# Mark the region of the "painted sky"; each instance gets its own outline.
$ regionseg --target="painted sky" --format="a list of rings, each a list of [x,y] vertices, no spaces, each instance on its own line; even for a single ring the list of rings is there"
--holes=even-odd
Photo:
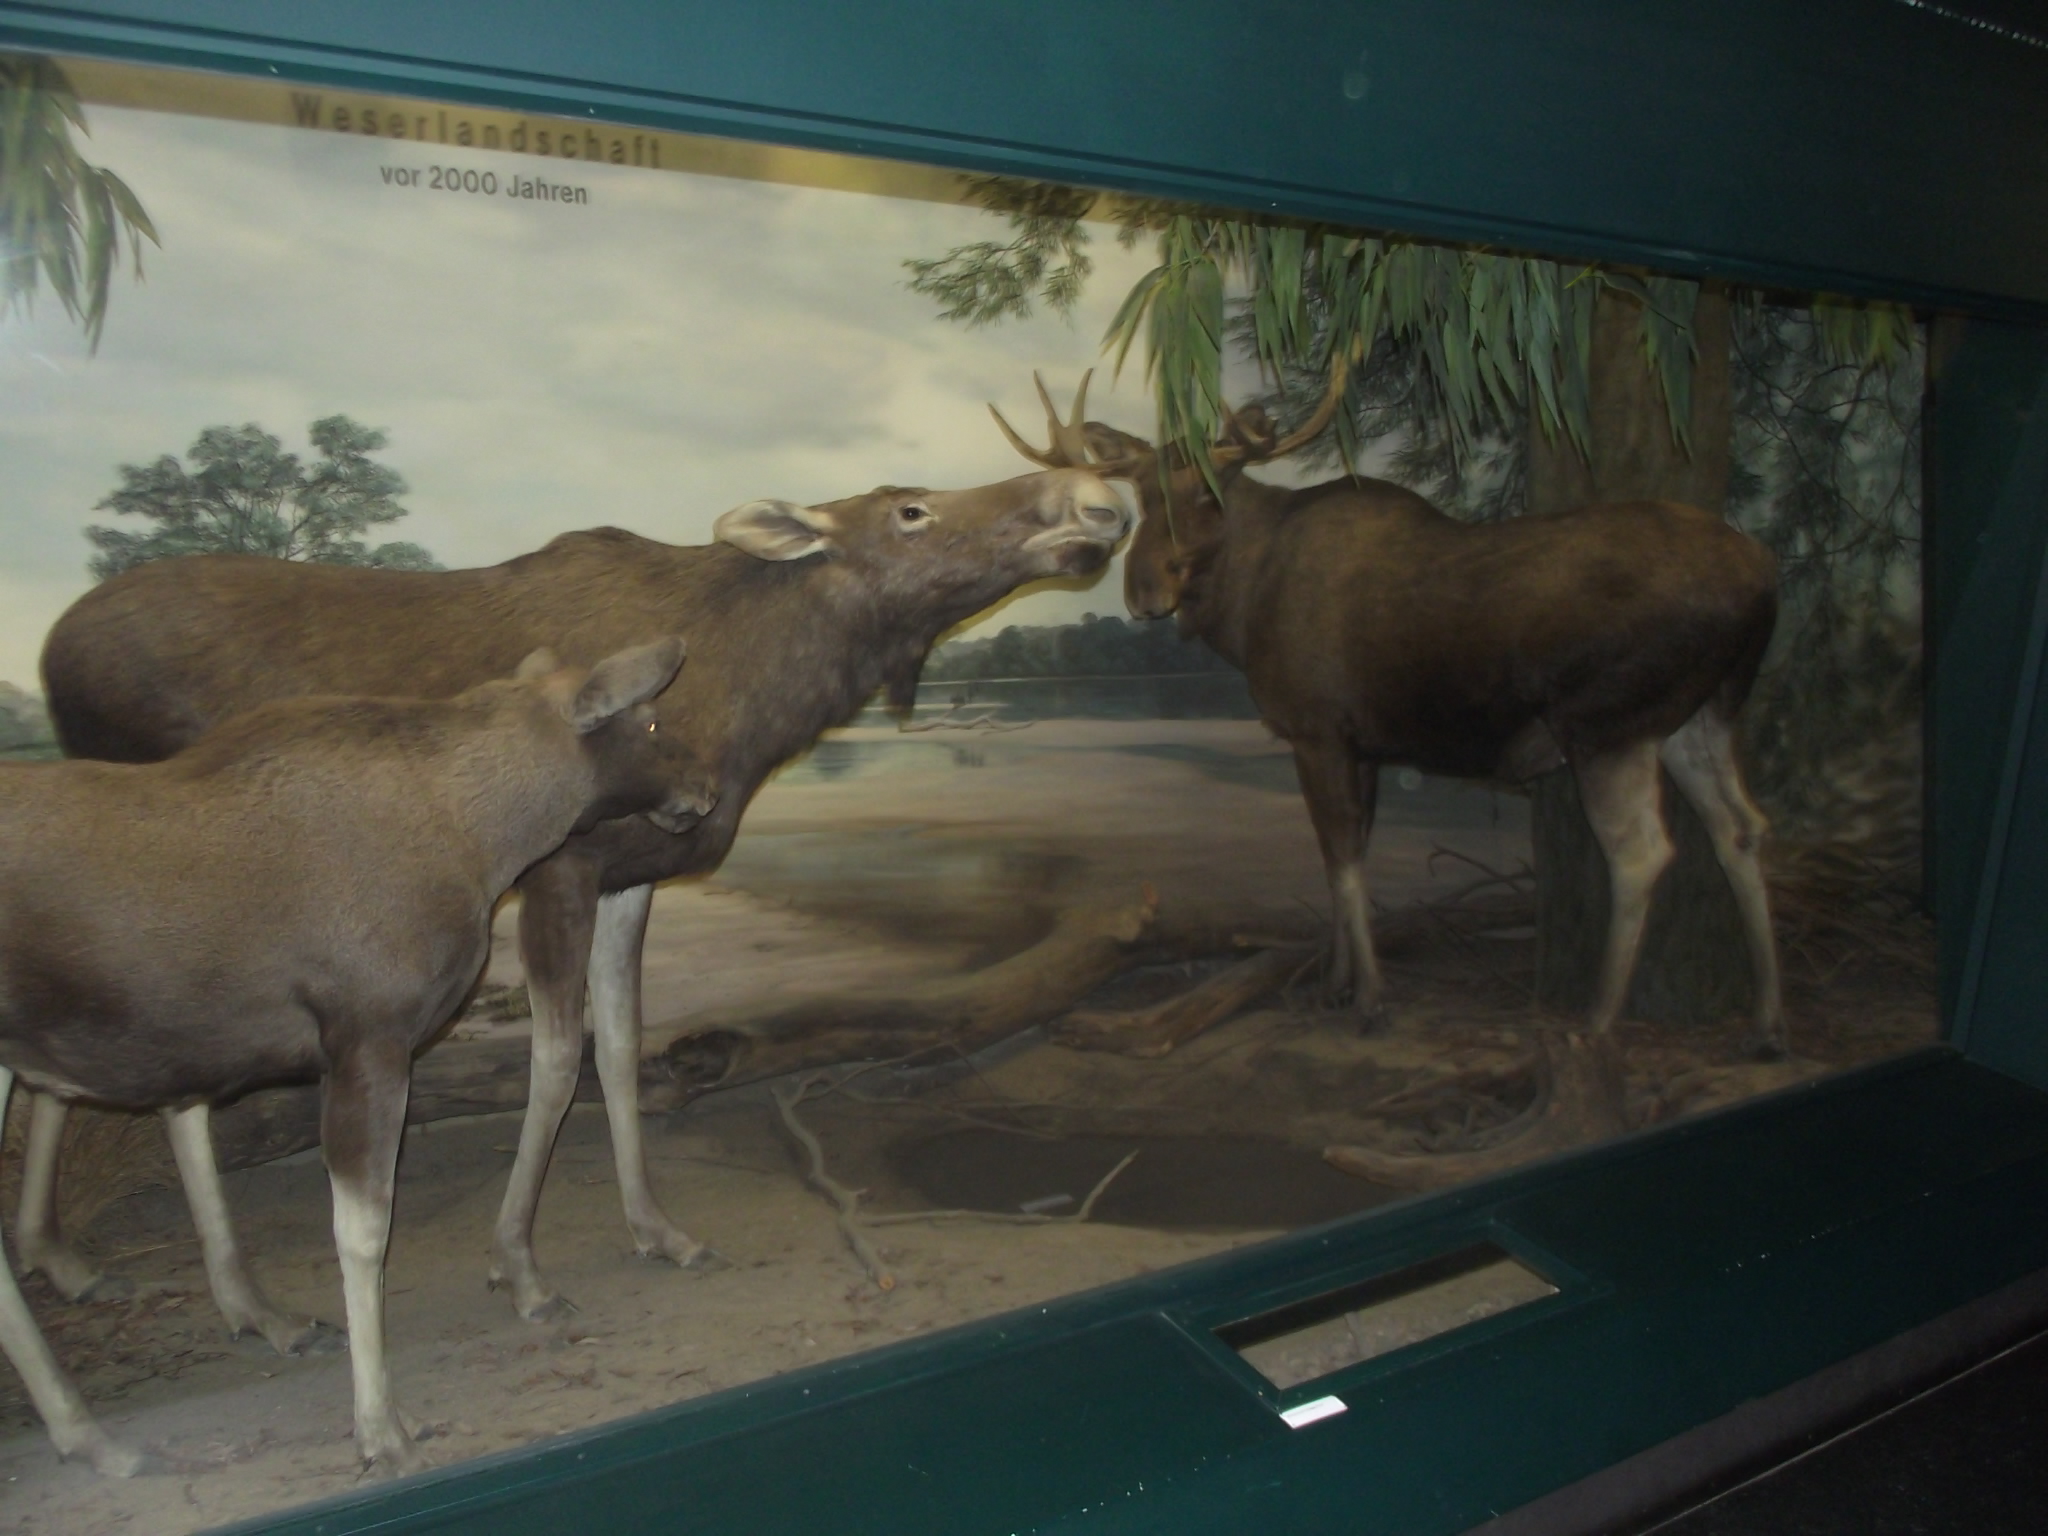
[[[497,562],[570,529],[610,523],[674,543],[702,542],[720,511],[755,496],[818,502],[890,482],[957,488],[1027,471],[989,422],[986,400],[1035,433],[1034,367],[1061,396],[1092,365],[1109,315],[1152,257],[1097,235],[1097,272],[1071,324],[1051,315],[974,331],[938,321],[931,302],[907,291],[902,260],[1000,234],[1001,225],[971,208],[813,187],[597,165],[539,166],[529,157],[100,106],[89,109],[88,159],[115,169],[142,198],[164,239],[140,285],[118,278],[97,356],[46,295],[32,316],[0,320],[0,676],[30,686],[47,627],[87,586],[88,523],[142,524],[92,509],[118,484],[117,465],[184,451],[205,426],[256,422],[304,454],[309,422],[339,412],[389,432],[382,459],[408,479],[411,516],[376,537],[419,541],[450,567]],[[390,186],[381,168],[434,164],[550,177],[589,189],[586,206],[533,203]],[[1086,592],[1033,592],[984,623],[1055,623],[1121,608],[1119,567]],[[1090,416],[1149,433],[1152,409],[1135,365],[1117,388],[1099,371]]]

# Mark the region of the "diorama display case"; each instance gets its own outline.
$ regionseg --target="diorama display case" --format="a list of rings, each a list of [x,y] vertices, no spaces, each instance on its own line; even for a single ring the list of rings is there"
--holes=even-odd
[[[1611,1530],[1882,1403],[2048,1319],[2048,892],[2048,739],[2035,739],[2048,611],[2048,45],[2006,0],[1831,0],[1807,5],[1383,0],[1289,5],[758,1],[726,6],[611,0],[584,6],[137,0],[88,6],[0,4],[0,48],[178,67],[912,161],[1525,249],[1555,249],[1762,286],[1906,301],[1936,317],[1925,450],[1929,886],[1940,937],[1944,1043],[1816,1084],[1234,1252],[243,1526],[279,1533],[647,1531],[1460,1533]],[[1544,1276],[1554,1293],[1492,1319],[1295,1387],[1274,1387],[1239,1352],[1249,1335],[1330,1295],[1357,1297],[1504,1253]]]

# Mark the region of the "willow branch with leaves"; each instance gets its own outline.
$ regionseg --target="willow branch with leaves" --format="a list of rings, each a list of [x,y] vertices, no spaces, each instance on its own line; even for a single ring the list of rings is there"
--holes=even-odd
[[[84,112],[69,80],[56,62],[42,56],[0,55],[0,314],[28,309],[45,281],[96,351],[104,327],[112,274],[126,244],[135,278],[142,277],[142,240],[161,245],[156,230],[136,196],[113,171],[87,163],[73,142],[72,131],[88,133]]]
[[[977,325],[1029,314],[1035,299],[1068,314],[1086,277],[1087,218],[1109,220],[1127,247],[1149,233],[1157,237],[1159,261],[1126,295],[1103,340],[1120,367],[1140,340],[1158,412],[1158,434],[1200,465],[1226,419],[1220,379],[1233,332],[1275,382],[1313,378],[1315,386],[1282,391],[1282,428],[1307,419],[1320,403],[1328,380],[1359,397],[1364,408],[1384,412],[1389,351],[1396,356],[1410,429],[1462,467],[1533,414],[1548,439],[1565,434],[1583,454],[1588,435],[1588,357],[1594,304],[1604,288],[1626,293],[1641,305],[1643,358],[1661,389],[1674,439],[1687,448],[1694,355],[1691,322],[1699,285],[1691,279],[1361,233],[1322,225],[1246,219],[1229,212],[992,177],[973,177],[964,185],[967,199],[1009,218],[1015,239],[960,247],[940,259],[908,261],[912,288],[940,300],[944,317]],[[1901,354],[1912,329],[1904,307],[1822,302],[1815,312],[1828,343],[1863,361]],[[1337,455],[1350,464],[1361,448],[1361,411],[1343,410],[1332,424]]]

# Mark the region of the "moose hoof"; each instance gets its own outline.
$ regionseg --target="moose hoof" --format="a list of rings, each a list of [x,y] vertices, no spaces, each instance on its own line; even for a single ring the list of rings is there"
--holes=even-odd
[[[1787,1059],[1790,1053],[1787,1042],[1779,1036],[1765,1033],[1751,1036],[1744,1044],[1743,1053],[1749,1060],[1764,1063],[1778,1062]]]
[[[69,1296],[70,1300],[81,1303],[93,1303],[130,1300],[137,1295],[136,1283],[127,1276],[101,1273],[95,1275],[77,1292]]]
[[[707,1273],[732,1267],[731,1261],[716,1250],[677,1232],[666,1239],[636,1244],[635,1256],[646,1261],[672,1263],[679,1269],[699,1273]]]
[[[1360,1036],[1372,1036],[1384,1033],[1392,1026],[1392,1015],[1384,1000],[1376,1000],[1370,1003],[1360,1002],[1354,1006],[1358,1021],[1357,1031]]]
[[[347,1350],[348,1336],[344,1328],[316,1319],[309,1319],[286,1335],[281,1343],[273,1340],[273,1345],[279,1354],[292,1357],[332,1354]]]
[[[704,1267],[704,1256],[708,1251],[705,1245],[693,1239],[682,1229],[663,1222],[631,1225],[635,1256],[645,1260],[671,1263],[684,1270]]]
[[[88,1449],[86,1455],[97,1474],[105,1477],[125,1479],[169,1470],[168,1464],[160,1458],[101,1434]]]
[[[337,1352],[346,1348],[347,1338],[345,1330],[316,1319],[297,1318],[281,1312],[266,1310],[262,1312],[228,1316],[229,1338],[237,1341],[258,1336],[279,1356],[290,1357]]]
[[[433,1463],[420,1448],[408,1440],[399,1445],[389,1445],[373,1454],[363,1454],[362,1481],[387,1481],[428,1470]]]
[[[575,1314],[579,1310],[568,1299],[548,1287],[538,1270],[530,1261],[515,1266],[501,1257],[490,1266],[486,1281],[487,1290],[510,1289],[515,1309],[524,1320],[537,1323],[557,1321]]]
[[[566,1297],[556,1292],[531,1306],[519,1309],[521,1317],[530,1323],[543,1324],[565,1320],[578,1314],[580,1309]]]
[[[408,1415],[393,1408],[388,1415],[356,1426],[355,1438],[362,1465],[361,1477],[366,1480],[386,1480],[426,1470],[433,1464],[416,1442],[434,1433],[433,1429],[420,1426]]]

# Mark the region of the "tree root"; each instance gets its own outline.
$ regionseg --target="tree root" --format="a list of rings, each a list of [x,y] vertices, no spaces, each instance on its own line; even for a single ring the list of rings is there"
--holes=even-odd
[[[1479,1149],[1436,1154],[1402,1154],[1360,1145],[1332,1145],[1324,1148],[1324,1159],[1339,1170],[1397,1189],[1417,1192],[1484,1177],[1630,1130],[1625,1103],[1621,1055],[1612,1035],[1546,1032],[1538,1037],[1543,1050],[1532,1064],[1538,1075],[1538,1093],[1530,1108],[1494,1134],[1492,1145]]]

